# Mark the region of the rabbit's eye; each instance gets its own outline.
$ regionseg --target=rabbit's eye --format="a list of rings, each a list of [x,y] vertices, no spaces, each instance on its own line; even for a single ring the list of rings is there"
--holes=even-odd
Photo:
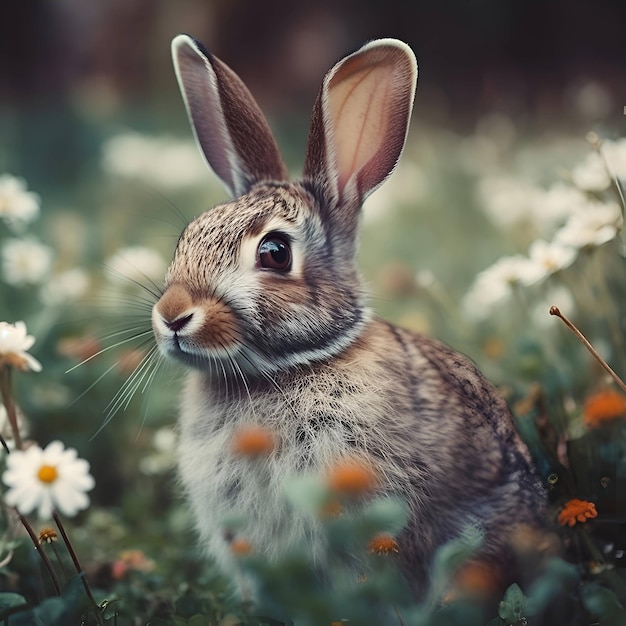
[[[258,249],[258,266],[262,268],[270,269],[282,272],[287,272],[291,269],[292,257],[290,247],[288,242],[285,238],[275,234],[270,234],[263,239]]]

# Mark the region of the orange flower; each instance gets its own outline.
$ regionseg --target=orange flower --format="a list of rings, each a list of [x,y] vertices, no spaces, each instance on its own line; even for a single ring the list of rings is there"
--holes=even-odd
[[[232,554],[239,556],[246,556],[252,552],[252,547],[251,543],[247,540],[243,538],[234,538],[230,543],[230,549]]]
[[[349,496],[360,496],[372,491],[376,484],[376,476],[371,466],[362,461],[356,460],[347,460],[337,464],[330,469],[328,476],[328,485],[334,491],[341,494]]]
[[[597,517],[597,511],[594,503],[577,499],[570,499],[565,505],[559,514],[558,517],[559,524],[563,526],[568,525],[572,527],[578,522],[584,523],[588,519]]]
[[[604,423],[622,417],[626,417],[626,398],[623,394],[611,389],[606,389],[596,393],[588,398],[584,406],[583,414],[584,416],[584,424],[587,428],[591,428],[599,426]]]
[[[269,455],[273,450],[275,446],[275,439],[273,433],[266,428],[249,425],[238,429],[234,435],[231,442],[231,448],[234,453],[241,456],[252,457],[257,457]]]
[[[391,535],[385,534],[380,534],[373,537],[368,544],[368,552],[379,555],[388,555],[394,553],[399,553],[399,547],[397,542]]]
[[[340,502],[336,499],[330,499],[321,506],[319,511],[319,515],[323,518],[336,518],[340,516],[342,512],[342,507]]]
[[[58,535],[56,531],[52,528],[48,527],[45,527],[40,530],[38,539],[40,544],[47,543],[51,543],[58,540]]]
[[[502,582],[502,574],[500,570],[492,564],[485,561],[477,560],[479,561],[470,561],[461,566],[454,576],[451,588],[444,596],[443,600],[447,603],[457,600],[463,597],[488,597],[501,594]]]
[[[111,566],[111,575],[115,580],[119,580],[125,577],[128,572],[132,570],[143,572],[149,572],[153,570],[155,566],[154,561],[148,558],[143,551],[136,549],[122,551],[119,555],[118,559],[113,562]]]

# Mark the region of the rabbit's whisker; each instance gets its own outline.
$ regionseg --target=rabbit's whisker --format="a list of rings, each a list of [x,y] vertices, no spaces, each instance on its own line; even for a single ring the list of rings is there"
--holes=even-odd
[[[100,355],[136,339],[147,336],[152,334],[152,330],[149,329],[121,340],[109,346],[107,346],[68,369],[65,373],[69,373]],[[125,333],[124,331],[120,331],[112,334],[110,337]]]

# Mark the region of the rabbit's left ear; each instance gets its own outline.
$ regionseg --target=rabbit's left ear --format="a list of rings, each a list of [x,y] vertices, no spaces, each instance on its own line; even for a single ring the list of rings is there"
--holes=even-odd
[[[330,202],[353,214],[348,218],[353,220],[361,204],[393,171],[405,144],[417,81],[417,62],[411,49],[403,42],[393,39],[381,39],[370,42],[336,64],[326,75],[313,111],[304,171],[304,178],[316,184]]]
[[[233,198],[245,193],[256,183],[269,180],[286,181],[288,174],[269,126],[255,100],[239,77],[227,65],[210,54],[198,41],[183,33],[172,40],[172,55],[176,75],[197,142],[207,162],[224,183]]]

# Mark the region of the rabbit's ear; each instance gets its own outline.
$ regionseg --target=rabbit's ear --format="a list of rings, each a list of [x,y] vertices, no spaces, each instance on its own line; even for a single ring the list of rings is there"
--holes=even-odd
[[[267,180],[286,181],[288,176],[276,143],[266,120],[254,99],[242,81],[228,66],[211,54],[198,42],[188,35],[179,35],[172,40],[172,56],[176,75],[197,142],[207,162],[226,186],[233,197],[246,193],[255,183]]]
[[[313,111],[304,171],[305,179],[313,182],[321,193],[330,194],[328,201],[337,203],[353,214],[345,217],[354,220],[356,212],[365,198],[381,184],[393,171],[405,144],[417,81],[417,63],[412,50],[403,42],[393,39],[380,39],[369,43],[336,64],[326,75]]]

